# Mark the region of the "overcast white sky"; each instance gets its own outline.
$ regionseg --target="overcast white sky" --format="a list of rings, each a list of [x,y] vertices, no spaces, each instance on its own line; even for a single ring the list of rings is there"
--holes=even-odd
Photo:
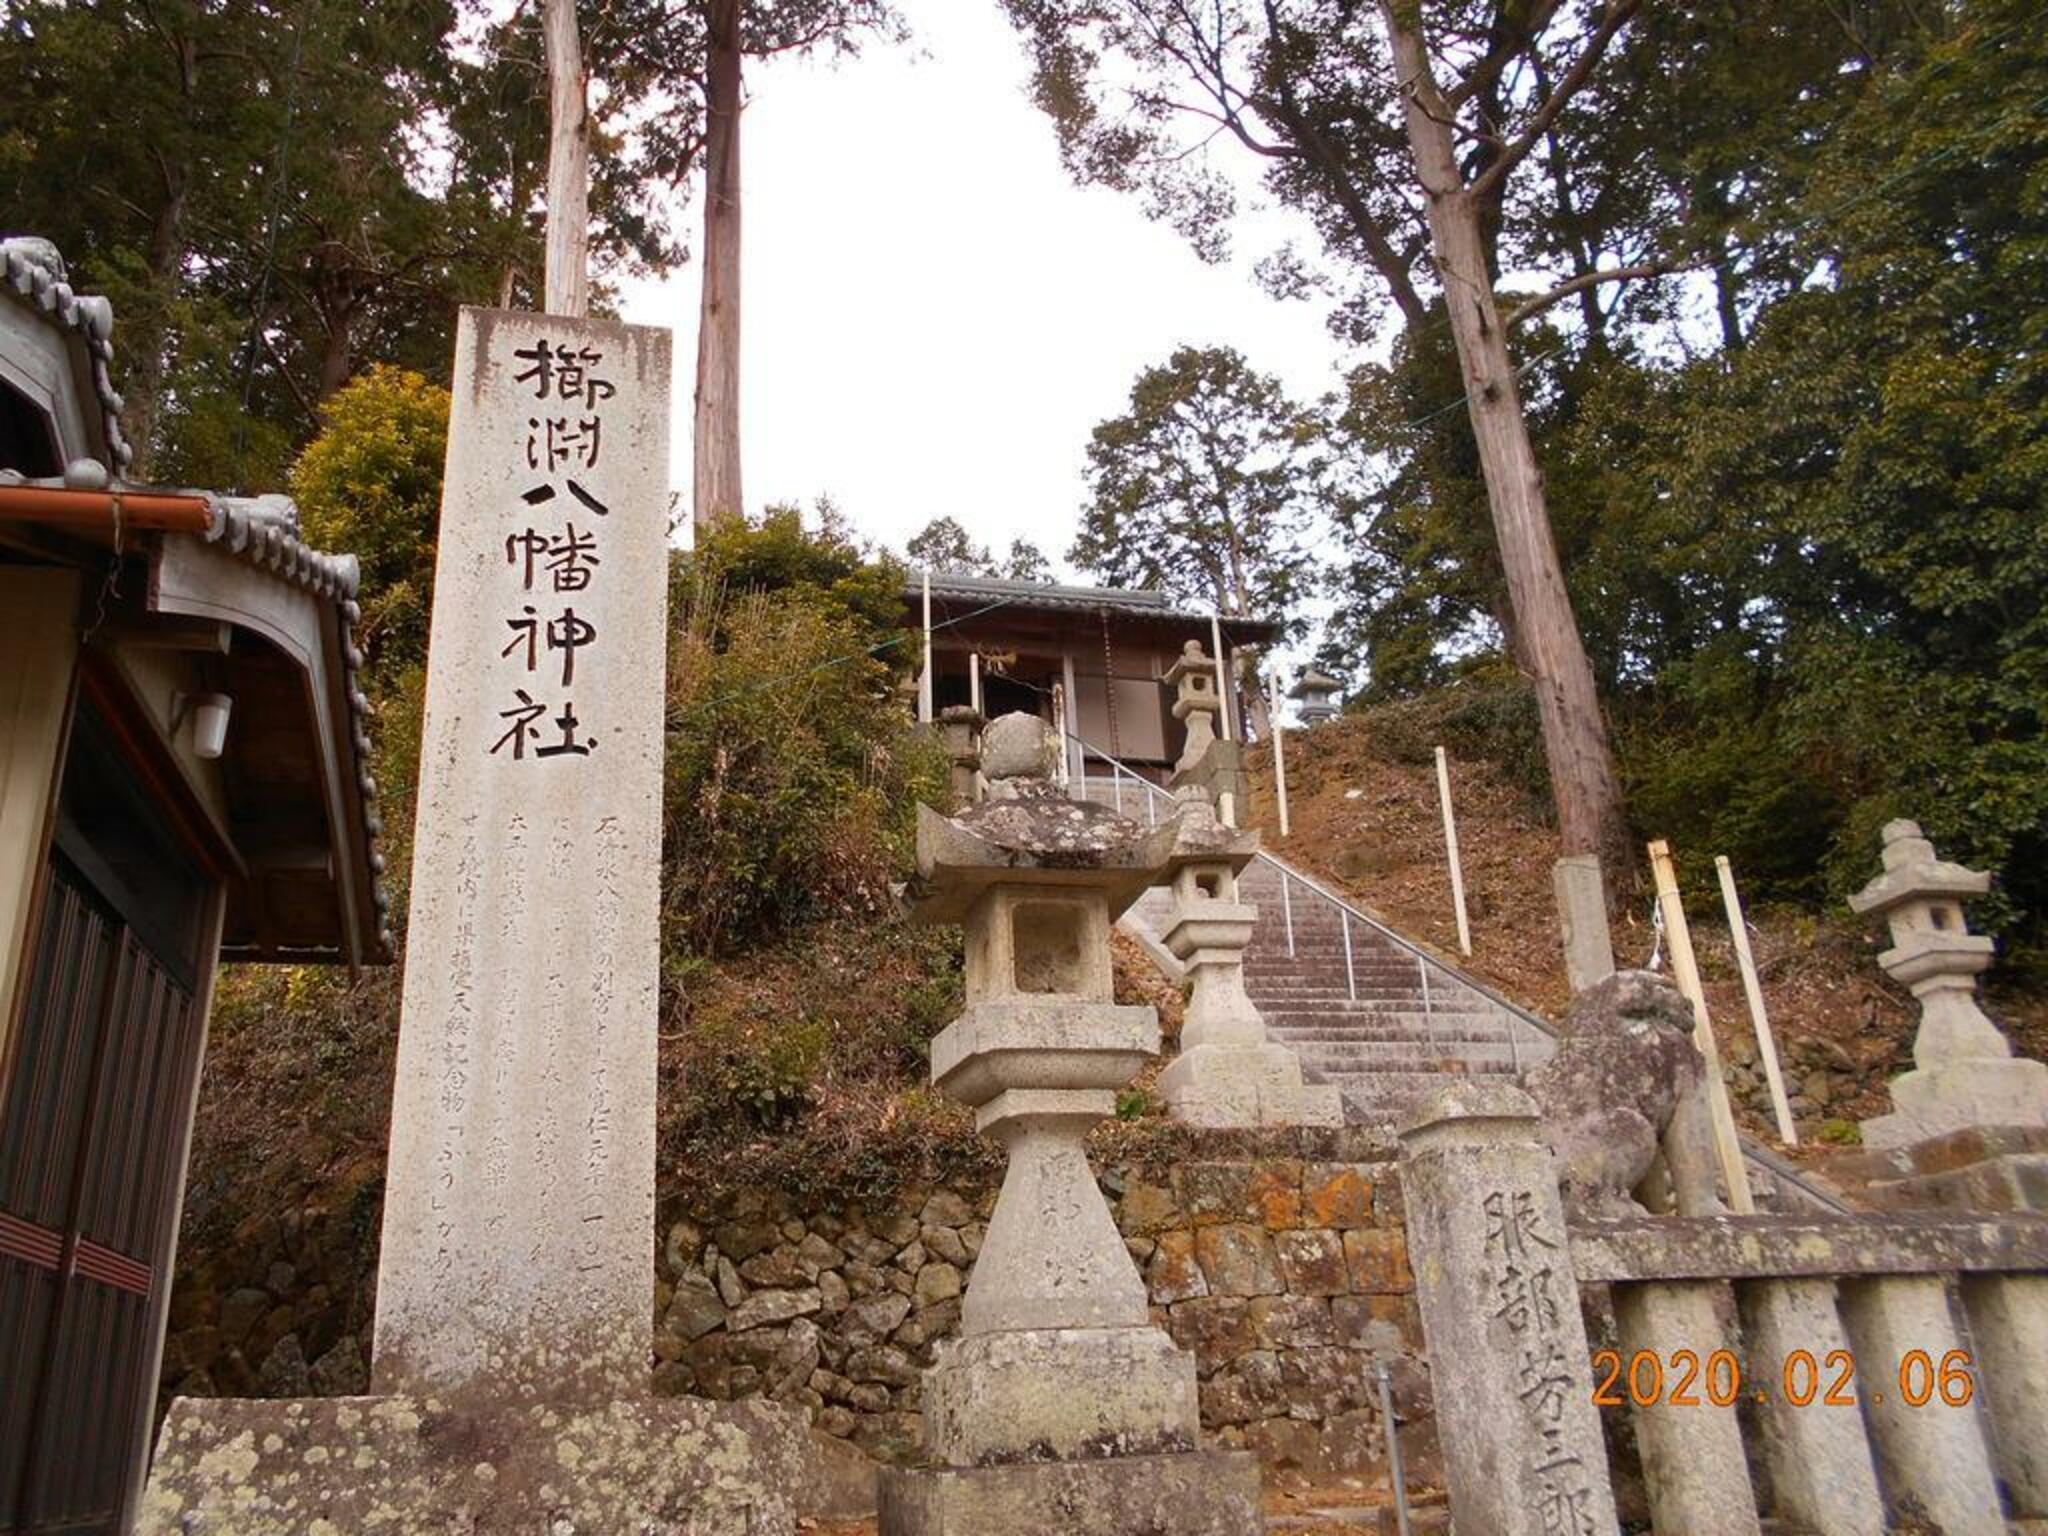
[[[1014,537],[1030,538],[1060,565],[1081,505],[1083,449],[1092,426],[1123,408],[1136,373],[1183,343],[1231,343],[1303,397],[1331,387],[1339,354],[1314,303],[1275,303],[1253,285],[1249,265],[1289,229],[1282,214],[1261,215],[1245,229],[1232,266],[1205,267],[1170,229],[1146,220],[1135,197],[1074,186],[1060,166],[1051,125],[1027,99],[1025,52],[993,3],[901,0],[916,37],[907,49],[878,49],[838,67],[781,61],[751,67],[743,146],[745,188],[742,435],[747,508],[830,495],[863,533],[896,548],[934,516],[949,514],[999,551]],[[674,479],[687,490],[699,272],[693,262],[663,281],[628,284],[622,296],[623,318],[676,331]]]

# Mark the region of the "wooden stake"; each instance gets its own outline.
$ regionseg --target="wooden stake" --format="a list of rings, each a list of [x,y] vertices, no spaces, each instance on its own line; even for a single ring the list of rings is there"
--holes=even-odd
[[[1272,734],[1280,835],[1284,839],[1291,834],[1284,751],[1284,729],[1280,718],[1279,705],[1278,675],[1276,673],[1272,682],[1272,700],[1268,708],[1268,718]]]
[[[923,662],[919,686],[919,719],[921,723],[930,723],[934,717],[933,643],[932,638],[932,604],[930,574],[928,567],[922,574]]]
[[[550,90],[550,137],[545,232],[544,311],[582,319],[588,311],[589,168],[587,86],[578,31],[575,0],[543,0],[544,50]]]
[[[1782,1142],[1789,1146],[1798,1146],[1798,1138],[1748,936],[1743,909],[1729,859],[1718,855],[1715,863],[1759,1052],[1763,1063]]]
[[[1455,917],[1461,954],[1471,957],[1472,949],[1459,846],[1453,810],[1446,749],[1439,744],[1435,749],[1437,775],[1449,866],[1451,875]]]
[[[1695,1019],[1694,1041],[1704,1061],[1709,1108],[1717,1153],[1735,1214],[1754,1214],[1754,1202],[1722,1073],[1719,1055],[1668,843],[1660,839],[1648,844],[1657,898],[1671,950],[1673,973],[1679,987],[1692,1006]]]

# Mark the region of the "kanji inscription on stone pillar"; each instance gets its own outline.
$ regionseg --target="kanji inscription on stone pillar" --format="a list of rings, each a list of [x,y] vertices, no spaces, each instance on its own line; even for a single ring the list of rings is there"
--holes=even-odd
[[[436,573],[399,1053],[377,1301],[374,1375],[378,1392],[523,1398],[598,1397],[645,1391],[649,1343],[668,500],[669,332],[546,315],[467,309],[460,316]]]

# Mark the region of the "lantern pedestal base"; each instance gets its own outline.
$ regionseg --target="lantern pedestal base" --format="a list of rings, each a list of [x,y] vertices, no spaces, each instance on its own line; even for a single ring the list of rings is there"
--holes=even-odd
[[[1256,1461],[1245,1451],[1207,1451],[1155,1456],[1119,1457],[974,1468],[884,1469],[879,1483],[881,1536],[990,1536],[994,1533],[1071,1532],[1099,1536],[1256,1536],[1265,1529]]]

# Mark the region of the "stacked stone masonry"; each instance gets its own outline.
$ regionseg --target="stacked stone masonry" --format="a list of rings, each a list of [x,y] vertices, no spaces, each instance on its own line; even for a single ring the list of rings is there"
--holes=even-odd
[[[1391,1150],[1301,1133],[1311,1155],[1184,1163],[1169,1170],[1112,1169],[1101,1181],[1129,1249],[1148,1285],[1154,1321],[1197,1358],[1205,1441],[1252,1450],[1269,1469],[1320,1478],[1375,1477],[1385,1465],[1375,1386],[1378,1361],[1390,1363],[1399,1415],[1411,1425],[1411,1457],[1429,1457],[1426,1378],[1415,1358],[1419,1340]],[[914,1458],[921,1440],[921,1378],[937,1342],[958,1332],[961,1298],[993,1204],[993,1191],[917,1186],[886,1201],[801,1214],[779,1196],[751,1191],[720,1211],[698,1211],[666,1228],[656,1292],[657,1391],[730,1399],[765,1396],[808,1411],[817,1427],[891,1463]]]
[[[1197,1358],[1205,1441],[1252,1451],[1270,1471],[1319,1479],[1374,1478],[1385,1469],[1375,1367],[1389,1363],[1411,1480],[1428,1478],[1435,1450],[1392,1148],[1359,1130],[1246,1133],[1259,1152],[1181,1162],[1172,1168],[1114,1167],[1100,1181],[1147,1284],[1155,1321]],[[666,1222],[654,1279],[656,1391],[731,1400],[765,1397],[807,1410],[816,1426],[887,1462],[908,1462],[920,1445],[920,1382],[938,1340],[954,1335],[994,1188],[917,1185],[875,1202],[805,1210],[778,1193],[757,1190]],[[343,1213],[314,1209],[249,1224],[221,1269],[183,1276],[164,1360],[168,1394],[296,1397],[360,1392],[367,1386],[369,1267]]]

